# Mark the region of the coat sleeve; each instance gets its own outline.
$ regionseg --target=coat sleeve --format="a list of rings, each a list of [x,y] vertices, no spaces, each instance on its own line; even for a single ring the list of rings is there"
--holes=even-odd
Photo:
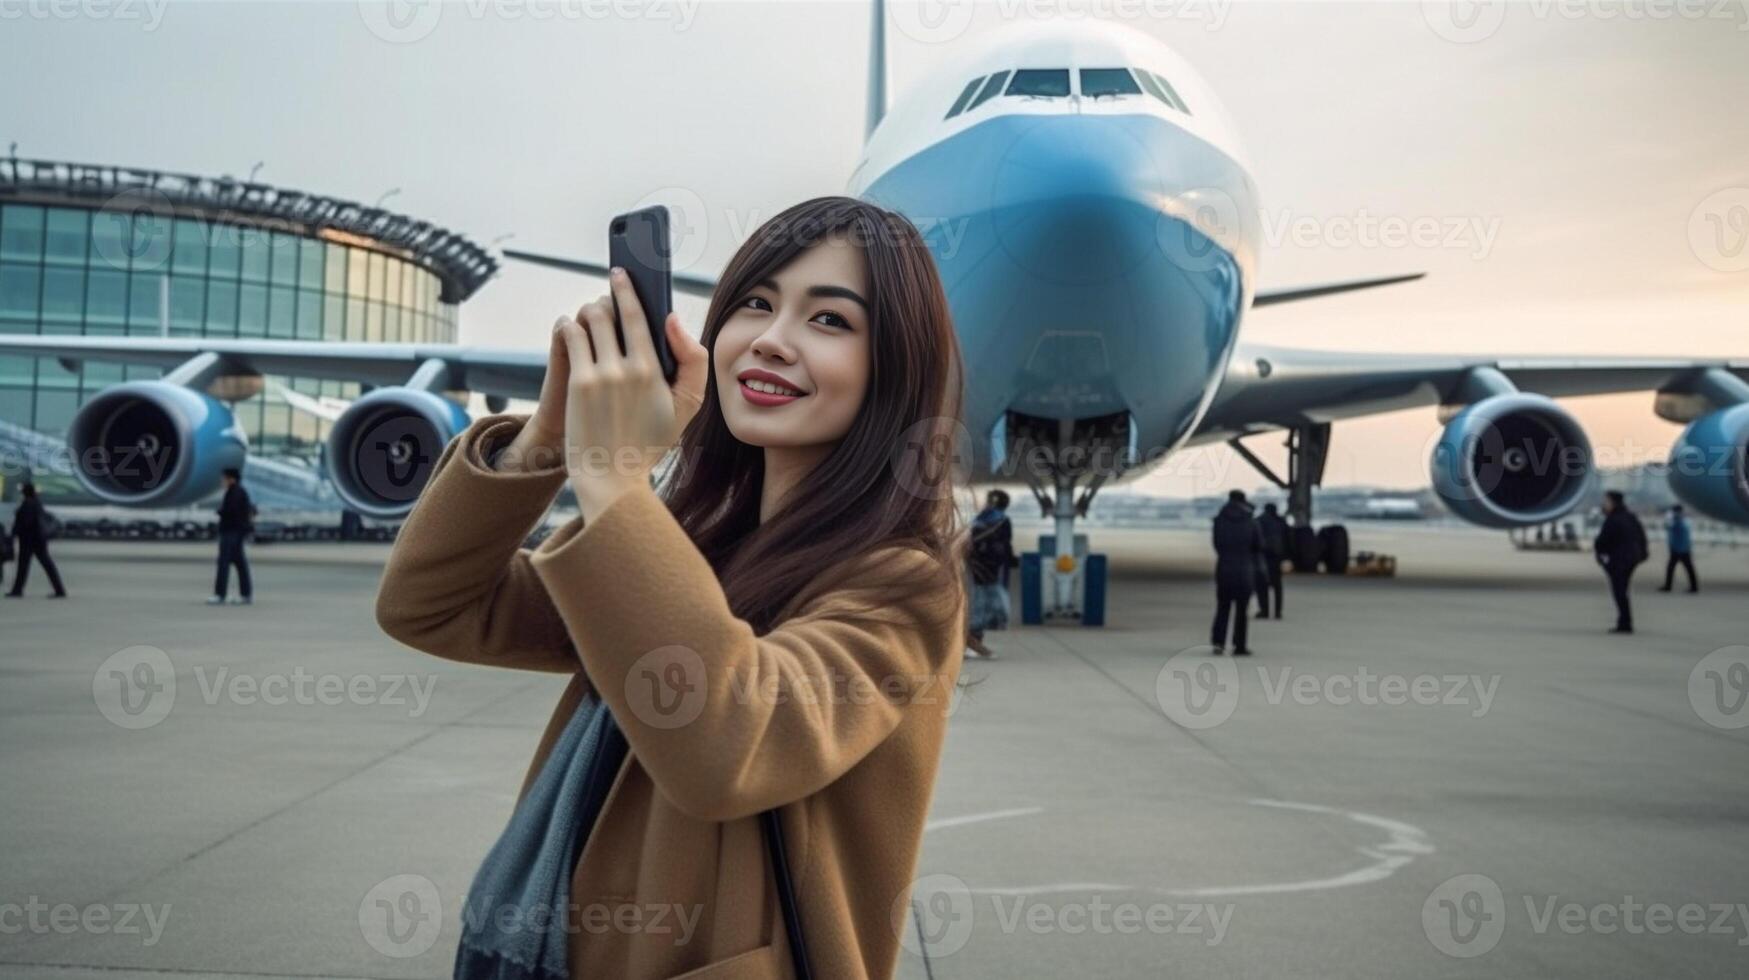
[[[380,583],[375,606],[376,621],[386,634],[409,646],[440,657],[495,666],[572,673],[580,666],[564,623],[531,565],[532,552],[520,543],[544,515],[567,477],[563,464],[528,472],[499,472],[486,467],[484,453],[514,437],[528,416],[497,414],[480,418],[447,444],[415,506],[401,526]]]
[[[912,711],[946,712],[960,663],[965,592],[956,573],[949,588],[918,586],[939,581],[935,560],[917,548],[890,546],[836,564],[787,619],[762,636],[732,611],[713,569],[653,489],[635,488],[615,498],[585,526],[575,522],[553,535],[561,542],[531,558],[568,624],[585,669],[627,737],[631,750],[670,803],[700,820],[728,821],[803,798],[834,782],[892,734]]]

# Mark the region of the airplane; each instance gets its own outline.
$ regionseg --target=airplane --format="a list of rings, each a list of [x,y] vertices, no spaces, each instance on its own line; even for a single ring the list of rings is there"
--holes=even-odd
[[[1296,554],[1318,546],[1310,516],[1335,421],[1418,406],[1437,405],[1443,429],[1429,460],[1433,488],[1451,512],[1479,526],[1509,528],[1548,523],[1581,502],[1596,473],[1588,436],[1555,397],[1652,390],[1658,416],[1686,426],[1673,449],[1668,480],[1679,499],[1717,520],[1749,526],[1749,360],[1342,353],[1240,342],[1247,310],[1417,279],[1418,273],[1266,290],[1258,287],[1259,195],[1231,117],[1206,80],[1165,44],[1128,26],[1094,21],[1011,25],[983,36],[888,107],[883,0],[873,2],[865,147],[844,192],[901,213],[923,230],[940,271],[968,367],[962,438],[953,461],[965,483],[1024,482],[1055,525],[1022,569],[1023,622],[1103,623],[1104,561],[1073,528],[1103,484],[1132,480],[1183,448],[1226,442],[1287,493]],[[278,374],[346,379],[375,386],[335,417],[326,454],[336,494],[365,516],[394,519],[410,511],[440,450],[471,421],[444,390],[482,391],[491,410],[538,396],[547,352],[458,345],[251,340],[1,336],[0,352],[160,365],[163,378],[119,383],[91,397],[72,418],[68,440],[82,485],[117,505],[168,506],[203,498],[248,450],[228,408],[211,393],[227,374]],[[1287,434],[1288,474],[1278,477],[1241,440],[1266,431]],[[602,276],[601,263],[505,249],[505,257]],[[708,297],[716,282],[684,270],[673,277],[676,291]],[[126,454],[159,461],[145,471],[104,465]]]

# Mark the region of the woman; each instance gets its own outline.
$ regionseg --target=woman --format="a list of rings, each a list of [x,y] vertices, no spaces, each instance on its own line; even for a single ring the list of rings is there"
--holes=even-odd
[[[539,405],[533,415],[487,415],[451,441],[397,539],[376,600],[377,621],[393,638],[440,657],[572,674],[524,780],[523,799],[588,692],[607,706],[630,747],[573,863],[563,960],[571,977],[720,979],[792,976],[791,952],[758,817],[777,808],[812,974],[823,978],[891,976],[965,636],[964,533],[957,527],[952,484],[925,458],[956,428],[963,368],[938,273],[921,237],[904,217],[848,197],[805,201],[766,222],[732,258],[713,296],[700,343],[671,315],[663,326],[680,368],[672,389],[664,383],[635,294],[617,274],[607,295],[556,323]],[[530,552],[518,546],[568,479],[581,514]],[[672,448],[674,463],[652,490],[652,464]],[[623,314],[625,342],[614,339],[613,300]]]

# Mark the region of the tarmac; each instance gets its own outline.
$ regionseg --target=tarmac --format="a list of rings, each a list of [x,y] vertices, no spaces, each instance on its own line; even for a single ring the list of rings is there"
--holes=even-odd
[[[1206,645],[1213,594],[1205,531],[1092,529],[1114,569],[1105,627],[1016,625],[988,637],[1001,659],[965,663],[904,931],[900,978],[1744,976],[1749,960],[1749,549],[1698,552],[1703,592],[1658,594],[1662,551],[1635,577],[1636,635],[1615,637],[1606,583],[1586,553],[1517,553],[1500,533],[1352,522],[1353,546],[1397,555],[1396,578],[1287,575],[1285,619],[1252,622],[1253,658],[1212,657]],[[212,544],[66,541],[55,549],[72,598],[51,602],[39,568],[26,598],[0,604],[0,978],[449,977],[466,885],[503,825],[563,678],[444,662],[396,644],[377,629],[372,607],[386,545],[255,545],[256,604],[209,608]]]

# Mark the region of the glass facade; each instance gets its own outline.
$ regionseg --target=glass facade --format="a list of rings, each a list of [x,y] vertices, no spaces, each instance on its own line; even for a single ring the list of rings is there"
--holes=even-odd
[[[0,207],[0,333],[159,337],[211,337],[452,344],[457,332],[456,305],[440,302],[440,277],[416,263],[381,251],[271,228],[141,212],[132,214],[78,207],[8,203]],[[110,383],[162,375],[156,367],[89,362],[70,372],[54,359],[0,356],[0,418],[63,439],[76,407]],[[330,423],[291,407],[275,384],[309,396],[358,397],[359,383],[268,375],[263,393],[232,406],[249,439],[252,454],[314,458]]]

